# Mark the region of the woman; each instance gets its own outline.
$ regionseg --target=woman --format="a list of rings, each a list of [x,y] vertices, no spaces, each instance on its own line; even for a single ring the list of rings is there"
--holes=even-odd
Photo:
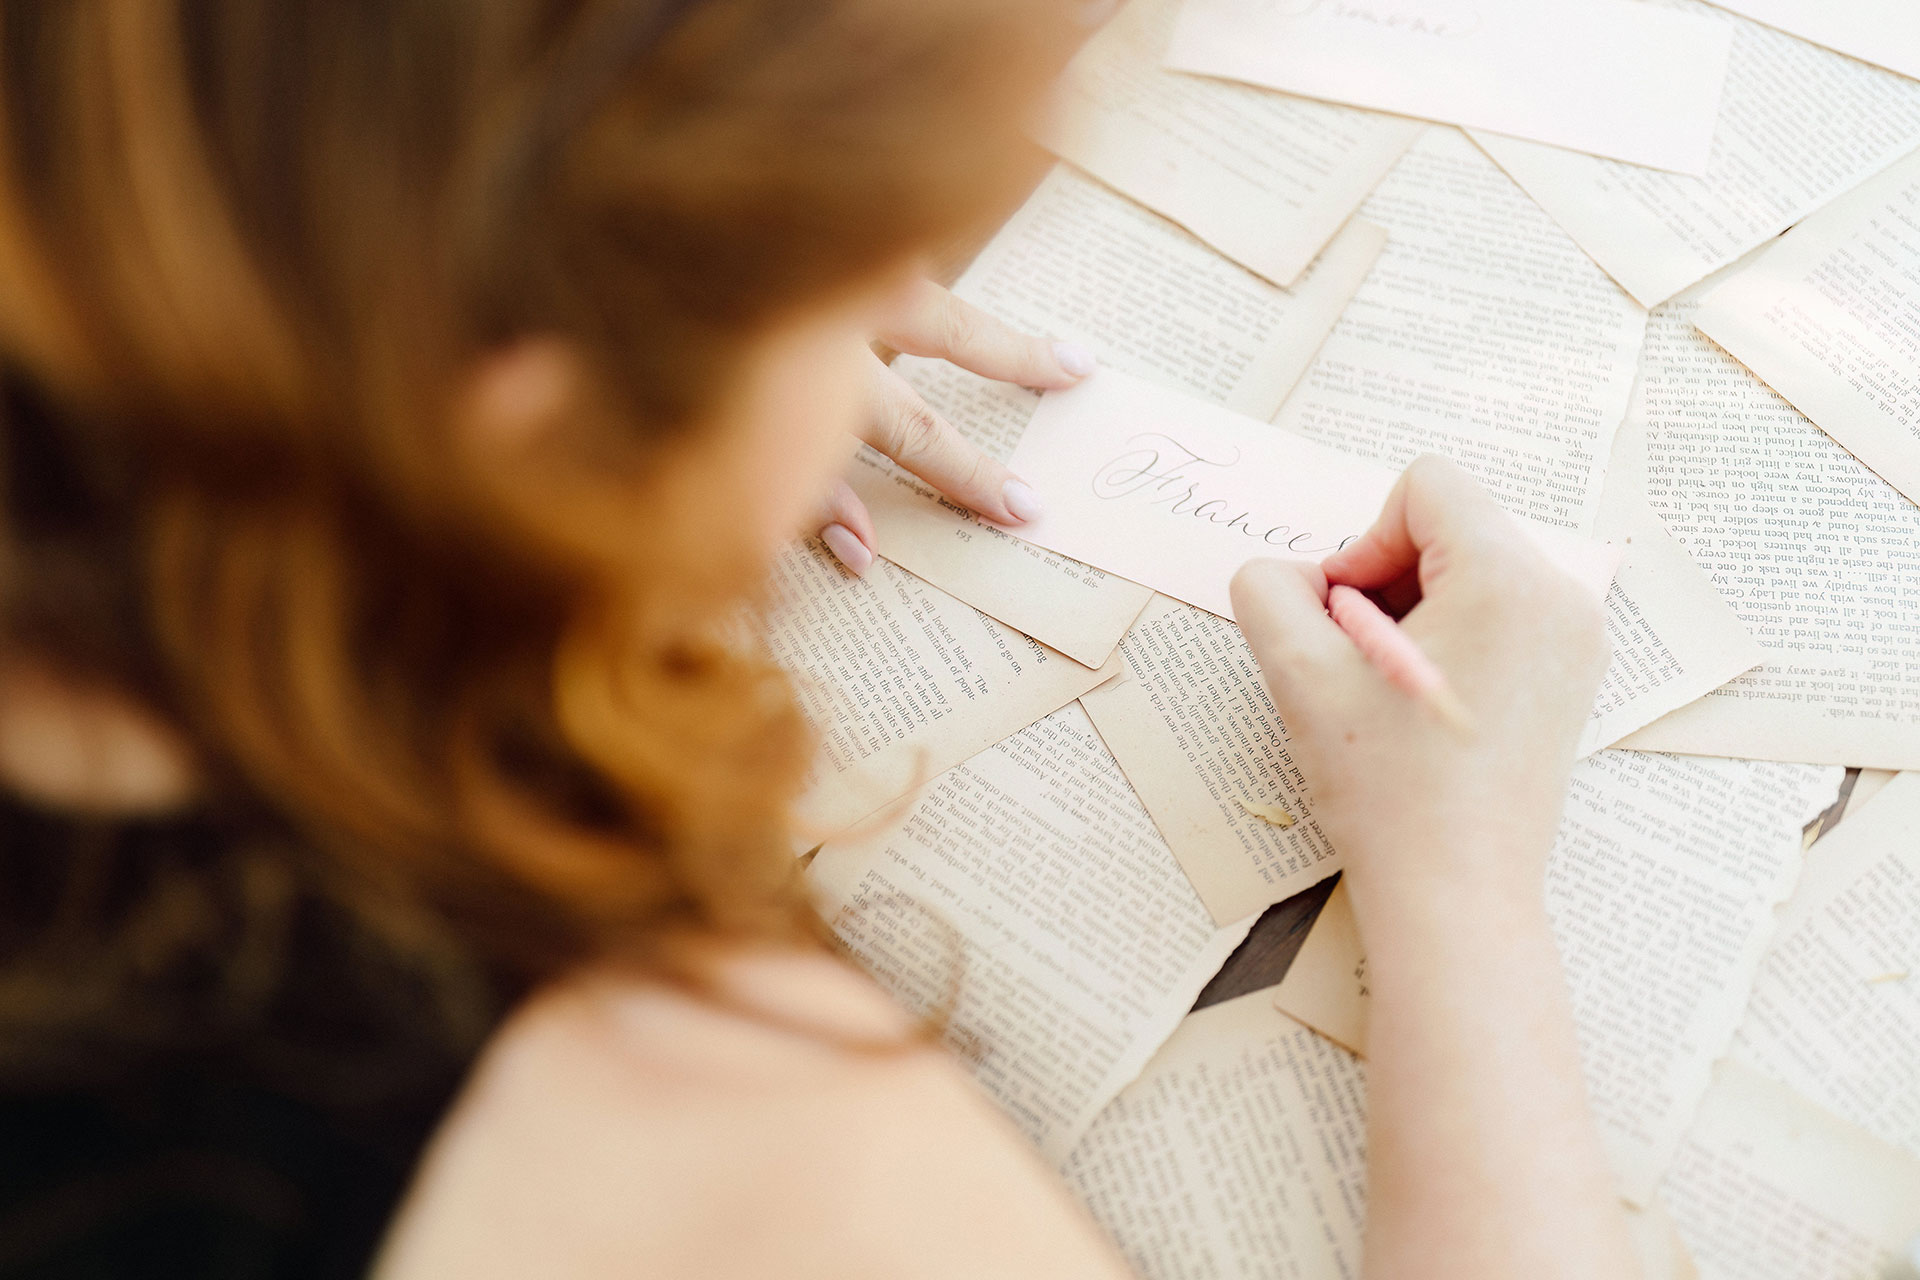
[[[1085,354],[1002,329],[916,280],[923,255],[989,224],[1033,174],[1020,126],[1086,24],[1064,0],[142,0],[0,4],[0,391],[4,392],[0,653],[4,1095],[0,1267],[37,1274],[355,1274],[376,1255],[382,1276],[1123,1275],[1124,1267],[1043,1166],[915,1024],[830,952],[783,839],[808,748],[784,683],[736,644],[737,622],[780,543],[810,525],[856,570],[871,562],[870,527],[834,475],[856,428],[962,500],[1005,520],[1032,514],[1034,497],[875,370],[871,338],[1042,387],[1085,375]],[[1256,563],[1236,582],[1236,605],[1318,793],[1316,815],[1344,851],[1374,970],[1370,1272],[1472,1277],[1625,1275],[1632,1265],[1580,1085],[1565,995],[1541,903],[1541,868],[1602,650],[1596,621],[1458,471],[1436,461],[1411,468],[1373,533],[1316,572]],[[1376,677],[1323,613],[1328,578],[1377,590],[1456,683],[1478,728],[1462,741]]]

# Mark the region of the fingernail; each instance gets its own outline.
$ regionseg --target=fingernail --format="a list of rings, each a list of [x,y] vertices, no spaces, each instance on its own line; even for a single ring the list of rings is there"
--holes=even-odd
[[[850,529],[840,523],[832,523],[823,529],[820,536],[827,547],[842,564],[856,576],[864,576],[873,564],[873,554]]]
[[[1058,364],[1069,374],[1077,378],[1083,378],[1093,373],[1099,365],[1092,353],[1079,344],[1065,340],[1053,343],[1052,350]]]
[[[1029,485],[1018,479],[1011,479],[1003,486],[1003,502],[1010,514],[1019,522],[1029,522],[1039,518],[1045,509],[1036,491]]]

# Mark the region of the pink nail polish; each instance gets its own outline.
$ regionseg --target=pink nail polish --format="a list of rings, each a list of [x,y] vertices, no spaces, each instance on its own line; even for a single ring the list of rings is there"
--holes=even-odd
[[[1044,513],[1044,507],[1036,491],[1029,485],[1018,479],[1011,479],[1003,486],[1003,501],[1009,513],[1021,522],[1029,522],[1038,518]]]
[[[1056,360],[1064,371],[1076,378],[1083,378],[1093,373],[1098,367],[1096,359],[1088,349],[1078,343],[1062,340],[1054,343],[1052,349]]]
[[[851,530],[838,522],[825,527],[821,532],[821,539],[838,560],[854,575],[864,577],[873,564],[873,555]]]

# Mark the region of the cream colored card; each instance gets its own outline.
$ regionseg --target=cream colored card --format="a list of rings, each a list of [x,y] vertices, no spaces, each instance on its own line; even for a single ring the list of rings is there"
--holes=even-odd
[[[1057,87],[1054,108],[1039,137],[1049,149],[1117,190],[1187,228],[1216,250],[1274,283],[1291,287],[1424,127],[1415,121],[1164,70],[1160,64],[1180,8],[1179,0],[1130,0],[1075,56]]]
[[[1023,329],[1081,340],[1111,367],[1151,376],[1194,395],[1263,417],[1279,407],[1380,252],[1385,232],[1359,220],[1350,223],[1289,292],[1223,259],[1182,229],[1064,166],[1054,170],[956,285],[958,294]],[[1093,667],[1105,662],[1150,594],[1137,585],[1024,543],[942,498],[905,471],[867,449],[854,468],[851,483],[873,511],[881,553],[999,620]],[[1011,453],[1039,399],[1031,392],[977,377],[943,362],[902,357],[894,367],[968,437],[1002,460]]]
[[[1775,926],[1776,911],[1789,897],[1802,869],[1800,829],[1832,801],[1842,773],[1836,769],[1607,750],[1578,764],[1548,869],[1547,900],[1571,988],[1590,1096],[1624,1196],[1646,1204],[1685,1131],[1715,1063],[1728,1051]],[[1337,888],[1274,996],[1280,1008],[1353,1049],[1365,1051],[1368,975],[1349,901]]]
[[[1715,0],[1721,7],[1816,44],[1909,77],[1920,78],[1920,7],[1907,0]]]
[[[1767,241],[1912,150],[1920,134],[1920,83],[1825,49],[1697,0],[1639,0],[1644,4],[1711,18],[1728,28],[1733,41],[1712,150],[1703,176],[1666,172],[1476,130],[1473,138],[1615,279],[1644,305],[1655,306]]]
[[[1920,501],[1920,150],[1807,219],[1708,296],[1695,316],[1698,327],[1908,498]]]
[[[1709,155],[1729,53],[1729,34],[1718,22],[1629,0],[1586,0],[1576,5],[1517,0],[1398,0],[1390,7],[1317,0],[1188,0],[1168,51],[1166,64],[1174,69],[1241,81],[1334,102],[1489,131],[1686,174],[1702,172]]]
[[[1047,394],[1030,421],[1009,463],[1051,497],[1044,516],[1010,531],[1026,540],[1230,619],[1229,581],[1240,566],[1262,556],[1315,562],[1358,539],[1375,520],[1398,477],[1388,468],[1115,370],[1102,370],[1073,388]],[[1598,597],[1606,593],[1619,558],[1615,550],[1553,527],[1515,519],[1515,536],[1529,538]]]

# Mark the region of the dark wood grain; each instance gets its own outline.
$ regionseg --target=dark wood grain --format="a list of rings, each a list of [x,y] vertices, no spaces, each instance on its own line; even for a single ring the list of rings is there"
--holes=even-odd
[[[1194,1007],[1198,1009],[1277,984],[1284,977],[1337,881],[1337,876],[1269,908],[1216,975],[1202,991]]]

